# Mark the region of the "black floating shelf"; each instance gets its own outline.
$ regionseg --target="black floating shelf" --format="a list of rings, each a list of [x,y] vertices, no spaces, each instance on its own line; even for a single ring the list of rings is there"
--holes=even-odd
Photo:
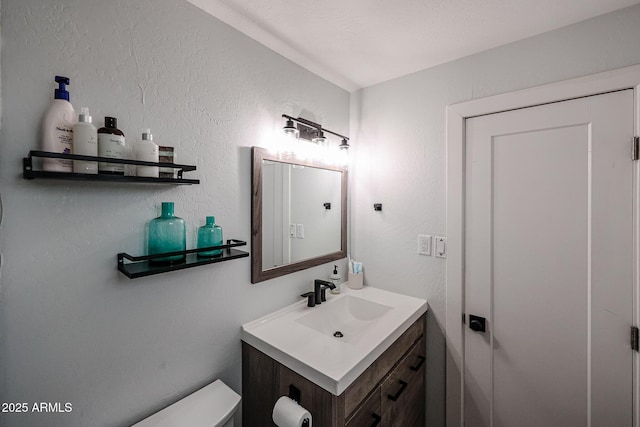
[[[198,179],[187,179],[182,177],[183,172],[195,171],[197,167],[190,165],[185,165],[169,163],[159,163],[133,160],[123,159],[117,159],[102,157],[67,154],[31,150],[27,157],[23,158],[23,178],[28,180],[37,179],[55,179],[89,181],[128,182],[164,184],[175,184],[188,185],[201,183]],[[130,176],[111,174],[88,174],[59,172],[37,171],[33,169],[33,157],[42,158],[57,158],[61,159],[103,162],[144,166],[155,166],[163,168],[169,168],[177,170],[177,178],[162,178]]]
[[[134,256],[124,253],[117,254],[118,270],[131,279],[147,276],[209,264],[247,257],[250,256],[248,252],[238,250],[233,248],[246,245],[246,241],[231,239],[224,245],[159,254],[143,256]],[[186,260],[181,262],[159,265],[151,265],[149,260],[176,255],[186,255]],[[214,257],[198,257],[196,253],[215,249],[222,249],[222,254]],[[125,264],[125,259],[131,262]]]

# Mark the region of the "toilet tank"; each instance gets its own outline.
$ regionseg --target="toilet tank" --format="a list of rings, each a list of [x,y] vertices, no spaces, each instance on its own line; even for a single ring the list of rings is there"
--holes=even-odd
[[[189,395],[175,403],[139,422],[131,427],[176,427],[180,426],[199,427],[233,427],[233,418],[241,400],[240,396],[220,380],[216,381]]]

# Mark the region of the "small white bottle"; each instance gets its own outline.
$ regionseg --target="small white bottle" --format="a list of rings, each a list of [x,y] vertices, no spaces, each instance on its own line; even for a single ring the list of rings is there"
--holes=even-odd
[[[73,154],[91,156],[98,156],[97,133],[97,129],[92,123],[92,118],[87,107],[82,107],[81,110],[78,123],[73,126]],[[73,160],[73,173],[98,174],[98,167],[97,162],[87,161]]]
[[[153,136],[150,129],[145,129],[142,134],[142,140],[135,141],[133,150],[135,160],[159,163],[159,152],[158,145],[153,142]],[[138,165],[136,175],[143,177],[151,177],[158,178],[159,174],[159,168],[156,166],[142,166]]]
[[[341,277],[337,270],[337,266],[335,265],[334,264],[334,269],[332,273],[329,277],[330,282],[334,283],[335,288],[329,291],[333,294],[339,294],[341,291]]]
[[[42,150],[48,152],[70,154],[72,153],[73,138],[73,127],[76,121],[76,115],[73,107],[69,100],[69,93],[64,86],[70,84],[70,79],[62,76],[55,76],[55,81],[59,84],[59,88],[55,90],[55,98],[44,116],[42,132],[43,137],[42,144]],[[69,173],[73,171],[73,164],[72,160],[62,159],[45,158],[43,162],[43,170],[53,172],[65,172]]]

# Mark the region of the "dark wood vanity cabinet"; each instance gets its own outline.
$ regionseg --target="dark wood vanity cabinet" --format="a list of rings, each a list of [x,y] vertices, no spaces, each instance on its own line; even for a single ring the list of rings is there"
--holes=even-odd
[[[243,425],[247,427],[257,427],[274,426],[271,417],[273,407],[280,396],[289,394],[290,384],[300,390],[300,404],[312,413],[314,426],[323,427],[425,427],[425,360],[426,352],[425,329],[425,315],[412,325],[339,396],[335,396],[246,343],[242,342]]]
[[[352,415],[346,425],[346,427],[373,426],[381,426],[382,418],[380,395],[380,387],[376,387],[369,397],[365,401]]]
[[[425,427],[425,377],[424,373],[425,351],[425,342],[422,338],[415,344],[413,349],[402,360],[380,385],[382,422],[384,426]]]

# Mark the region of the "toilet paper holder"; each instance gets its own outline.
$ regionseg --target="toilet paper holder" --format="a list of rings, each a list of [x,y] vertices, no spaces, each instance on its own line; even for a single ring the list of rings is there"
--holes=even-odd
[[[301,397],[301,393],[299,389],[292,384],[290,384],[289,387],[289,392],[288,397],[300,404]]]
[[[272,418],[273,422],[276,426],[287,427],[312,427],[312,416],[309,410],[301,406],[300,403],[301,392],[297,387],[290,383],[288,396],[280,396],[274,406],[272,413]]]
[[[292,384],[290,384],[289,387],[289,392],[288,397],[300,404],[301,394],[301,390],[296,387]],[[305,419],[302,424],[302,427],[309,427],[309,419]]]

